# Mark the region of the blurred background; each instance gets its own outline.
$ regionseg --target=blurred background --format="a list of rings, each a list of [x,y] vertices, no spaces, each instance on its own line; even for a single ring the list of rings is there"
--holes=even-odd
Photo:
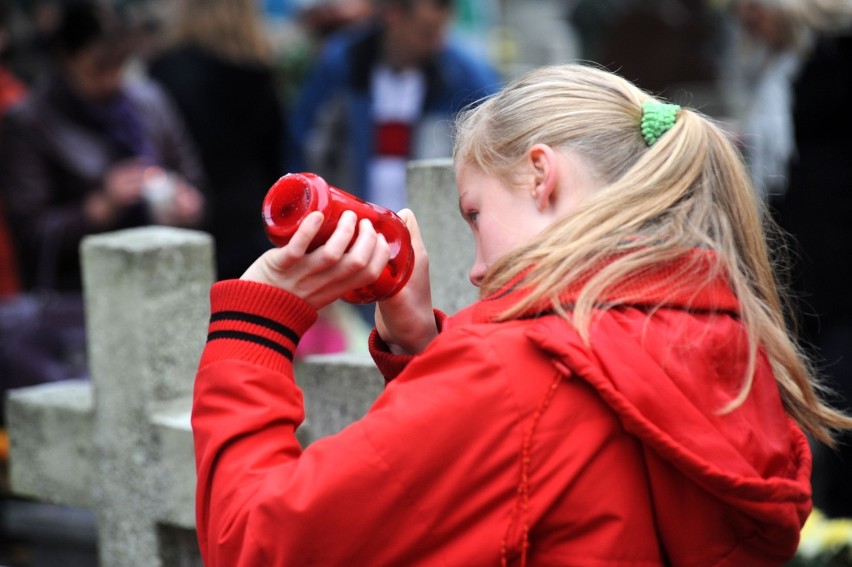
[[[79,292],[79,274],[63,269],[74,262],[75,245],[60,259],[47,282],[33,265],[45,264],[45,242],[52,217],[83,234],[142,224],[166,224],[204,229],[215,235],[218,278],[236,277],[267,245],[256,213],[265,191],[278,176],[296,168],[313,170],[345,189],[379,199],[367,179],[391,179],[402,161],[450,154],[439,127],[459,109],[432,97],[434,72],[445,78],[442,55],[447,44],[480,82],[458,86],[469,96],[491,92],[521,72],[541,65],[578,61],[604,66],[659,96],[699,110],[721,122],[742,151],[767,216],[793,237],[785,243],[793,258],[785,266],[795,298],[789,316],[832,390],[836,405],[849,408],[852,386],[852,304],[846,289],[852,270],[852,104],[852,8],[849,0],[460,0],[434,3],[436,10],[405,12],[392,0],[119,0],[99,2],[96,16],[68,19],[69,7],[88,4],[72,0],[0,0],[0,226],[0,299],[13,299],[43,286]],[[0,567],[96,566],[95,519],[88,511],[36,504],[15,498],[0,477]],[[370,56],[394,70],[416,69],[414,76],[383,88],[409,89],[397,107],[379,102],[372,106],[380,144],[364,173],[345,166],[364,149],[351,134],[355,126],[338,117],[335,92],[358,91],[357,79],[336,77],[328,45],[352,45],[378,50]],[[300,345],[301,354],[363,350],[370,315],[347,306],[332,306]],[[816,448],[815,495],[818,506],[833,517],[852,516],[852,456]],[[87,144],[64,146],[59,132],[77,132],[78,126],[103,149],[86,156]],[[17,382],[9,369],[1,389],[63,378],[68,374]],[[132,108],[136,92],[151,93],[144,111]],[[428,123],[430,143],[417,147],[420,123]],[[148,140],[140,131],[159,121],[162,132]],[[183,148],[172,157],[156,145],[165,136],[167,149]],[[0,434],[0,457],[6,462],[6,439]],[[463,100],[459,90],[446,92],[446,100]],[[88,58],[90,44],[105,48]],[[49,119],[71,108],[70,118]],[[82,114],[90,122],[70,126]]]

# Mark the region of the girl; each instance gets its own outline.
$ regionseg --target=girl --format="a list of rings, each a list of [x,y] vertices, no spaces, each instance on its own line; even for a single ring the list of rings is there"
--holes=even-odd
[[[822,404],[806,365],[786,330],[754,196],[739,158],[722,132],[697,113],[661,103],[617,76],[588,67],[569,65],[534,70],[459,119],[455,150],[460,207],[476,238],[476,261],[469,275],[483,299],[451,318],[432,310],[425,250],[413,214],[403,212],[415,244],[416,270],[403,292],[379,304],[369,347],[389,385],[365,417],[345,430],[302,449],[293,435],[304,414],[289,355],[320,309],[347,290],[374,281],[388,258],[388,246],[365,220],[348,251],[357,221],[345,213],[328,244],[307,255],[305,250],[320,224],[319,212],[308,217],[287,246],[266,253],[238,280],[213,286],[210,336],[197,377],[193,418],[198,470],[198,532],[206,566],[307,565],[781,566],[796,550],[799,530],[810,510],[810,455],[803,429],[828,442],[834,429],[852,427],[852,420]]]

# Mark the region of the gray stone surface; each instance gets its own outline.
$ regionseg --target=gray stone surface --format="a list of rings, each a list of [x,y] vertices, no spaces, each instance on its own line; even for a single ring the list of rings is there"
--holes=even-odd
[[[384,387],[384,380],[369,355],[351,354],[308,356],[296,366],[297,381],[304,394],[305,402],[305,421],[297,432],[300,442],[304,445],[326,436],[335,434],[364,415],[372,403]]]
[[[468,275],[475,258],[474,241],[469,229],[459,213],[457,188],[451,158],[419,161],[409,163],[407,177],[407,195],[409,206],[416,216],[429,256],[433,305],[451,315],[476,300],[478,291],[470,282]]]
[[[207,293],[213,279],[212,239],[206,234],[176,229],[151,227],[89,237],[82,244],[90,369],[95,398],[94,449],[99,487],[104,497],[98,509],[100,558],[102,566],[155,567],[162,565],[155,526],[162,518],[174,479],[160,473],[173,456],[163,454],[162,437],[152,433],[151,419],[164,405],[191,394],[194,374],[205,340],[209,309]]]
[[[95,474],[92,441],[93,437],[94,405],[89,382],[72,380],[10,391],[6,404],[7,421],[10,425],[10,449],[9,474],[10,484],[18,495],[33,497],[46,502],[93,509],[96,503],[98,482]]]
[[[157,474],[166,481],[159,483],[162,491],[160,508],[157,515],[158,521],[173,526],[194,530],[196,524],[194,502],[196,477],[193,440],[190,421],[192,401],[190,397],[183,397],[163,406],[151,416],[154,442],[163,458],[159,460]]]
[[[100,418],[114,426],[130,427],[139,422],[139,412],[148,411],[153,403],[191,393],[198,357],[204,345],[209,314],[208,291],[213,279],[212,238],[204,233],[163,227],[147,227],[88,237],[83,241],[82,250],[90,366]]]

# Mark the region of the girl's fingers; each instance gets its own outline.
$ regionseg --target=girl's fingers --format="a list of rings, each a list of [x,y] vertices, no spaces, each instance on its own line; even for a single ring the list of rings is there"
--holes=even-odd
[[[322,260],[320,267],[324,269],[339,262],[349,247],[356,229],[358,219],[355,213],[347,210],[342,213],[340,217],[336,228],[324,245],[315,252]]]
[[[390,248],[384,236],[381,233],[377,234],[377,238],[373,253],[368,268],[368,273],[373,274],[374,275],[370,283],[374,281],[381,275],[382,271],[388,263],[390,256]]]
[[[373,283],[380,275],[390,258],[390,247],[383,236],[377,233],[368,219],[358,223],[356,214],[348,210],[341,215],[336,228],[325,244],[308,254],[307,249],[320,229],[323,219],[321,213],[312,213],[303,221],[291,240],[283,247],[269,250],[244,273],[243,279],[249,279],[278,286],[291,292],[319,308],[333,301],[349,290]],[[358,236],[353,241],[357,223]]]
[[[379,276],[390,258],[390,248],[383,236],[377,233],[369,220],[360,220],[358,226],[358,235],[350,247],[332,264],[328,264],[324,270],[328,272],[329,284],[338,288],[341,294],[352,289],[373,283]],[[329,258],[336,257],[336,253],[329,253]]]
[[[358,235],[352,245],[346,253],[346,264],[343,269],[352,275],[357,274],[369,265],[375,250],[378,236],[370,221],[362,219],[359,223],[358,228]]]
[[[304,255],[308,247],[321,228],[324,218],[322,213],[318,211],[313,211],[304,219],[297,229],[287,246],[291,249],[293,254],[297,256]]]
[[[353,275],[357,274],[359,279],[358,287],[369,284],[376,280],[387,263],[390,256],[390,249],[383,235],[376,232],[369,221],[363,221],[359,227],[359,235],[349,252],[350,260],[349,268]]]

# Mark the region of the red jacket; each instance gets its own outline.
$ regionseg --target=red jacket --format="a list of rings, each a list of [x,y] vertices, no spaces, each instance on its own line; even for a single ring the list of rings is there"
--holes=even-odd
[[[420,356],[392,356],[374,334],[370,346],[389,384],[365,417],[338,434],[301,448],[294,433],[304,417],[301,393],[294,380],[291,359],[296,341],[317,316],[308,305],[286,292],[251,282],[225,281],[213,286],[210,335],[197,376],[193,417],[198,473],[197,528],[206,567],[307,566],[497,566],[505,555],[509,563],[548,566],[779,566],[795,553],[800,528],[810,510],[810,455],[805,437],[784,413],[767,359],[761,356],[750,394],[742,406],[727,415],[716,411],[738,392],[747,360],[743,327],[737,317],[737,301],[722,280],[676,292],[652,277],[642,282],[638,301],[599,313],[592,326],[589,347],[559,316],[543,314],[505,323],[492,323],[492,315],[518,298],[511,292],[477,303],[445,322],[438,338]],[[665,306],[654,311],[645,307],[665,298]]]

